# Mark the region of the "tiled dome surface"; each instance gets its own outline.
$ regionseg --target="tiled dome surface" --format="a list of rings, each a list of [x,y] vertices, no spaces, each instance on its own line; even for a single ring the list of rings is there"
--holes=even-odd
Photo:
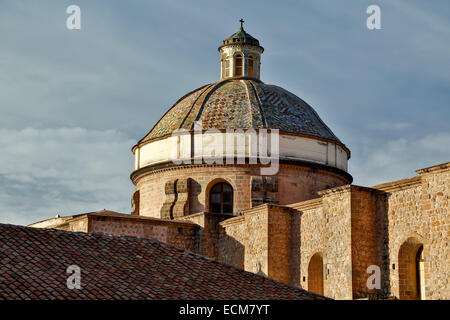
[[[193,130],[194,122],[201,120],[203,129],[247,129],[251,128],[258,129],[264,128],[269,129],[278,129],[285,132],[310,135],[336,141],[340,141],[320,118],[316,112],[305,102],[293,94],[277,86],[246,79],[232,79],[206,85],[189,93],[176,102],[173,106],[156,124],[153,128],[140,142],[144,142],[160,138],[169,135],[177,129]]]

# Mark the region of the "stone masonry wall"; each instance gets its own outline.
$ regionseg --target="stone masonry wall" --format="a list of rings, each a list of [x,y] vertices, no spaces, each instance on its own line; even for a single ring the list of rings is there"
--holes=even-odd
[[[288,284],[292,283],[291,282],[291,214],[292,208],[270,205],[268,207],[268,274],[271,279]]]
[[[347,185],[319,192],[321,199],[302,202],[291,205],[294,210],[294,222],[298,221],[292,226],[299,229],[292,230],[292,234],[300,238],[300,244],[293,238],[292,248],[300,247],[299,260],[293,259],[291,269],[299,271],[291,276],[294,285],[308,290],[308,269],[311,258],[315,253],[320,253],[323,258],[323,277],[324,295],[336,299],[352,299],[352,260],[351,237],[351,194],[352,186]]]
[[[209,211],[209,190],[216,182],[227,182],[233,187],[234,193],[234,212],[239,212],[250,207],[250,177],[257,172],[257,168],[241,167],[238,166],[202,165],[197,166],[181,167],[175,167],[168,169],[158,170],[143,176],[136,181],[136,189],[140,191],[140,216],[146,216],[160,218],[160,211],[166,198],[164,188],[166,182],[178,179],[189,179],[191,194],[189,197],[190,214]]]
[[[245,245],[244,267],[246,271],[252,272],[264,276],[269,277],[269,246],[268,242],[269,240],[268,219],[269,217],[267,205],[262,205],[244,212],[245,219],[247,238],[246,236],[247,241]]]
[[[106,211],[102,211],[52,219],[46,223],[45,221],[30,225],[31,227],[46,228],[51,228],[75,232],[100,233],[115,236],[128,236],[140,238],[151,238],[168,244],[183,250],[195,251],[196,238],[198,226],[194,223],[169,220],[164,220]]]
[[[221,223],[222,233],[220,238],[219,261],[228,264],[241,268],[243,268],[247,271],[268,277],[274,280],[290,284],[291,280],[291,208],[268,204],[264,204],[248,210],[244,211],[243,216],[233,218]]]
[[[379,219],[385,219],[385,229],[381,236],[386,245],[384,256],[387,261],[383,261],[383,286],[388,295],[399,297],[399,281],[398,272],[399,266],[398,255],[401,245],[410,237],[418,238],[423,242],[429,230],[428,225],[427,217],[421,214],[421,208],[420,204],[421,190],[420,180],[416,180],[418,183],[405,186],[398,186],[397,189],[389,191],[382,199],[384,205],[380,206],[378,214]],[[427,255],[427,249],[424,245],[424,254]],[[379,189],[384,192],[383,187]]]
[[[378,265],[382,272],[382,287],[378,294],[400,297],[399,284],[408,280],[399,278],[399,266],[406,263],[399,261],[400,247],[408,241],[416,244],[423,245],[425,299],[448,299],[450,295],[449,283],[450,269],[450,219],[448,214],[449,184],[450,186],[449,163],[440,165],[417,171],[420,176],[392,182],[370,188],[354,186],[343,186],[319,192],[321,198],[289,205],[293,210],[291,252],[291,281],[293,285],[308,289],[308,268],[311,257],[316,253],[322,253],[324,268],[324,294],[329,297],[340,299],[363,298],[375,293],[367,288],[367,280],[370,275],[365,272],[370,265]]]
[[[317,253],[322,253],[325,262],[326,260],[325,243],[324,234],[325,236],[326,221],[322,206],[322,199],[313,199],[315,200],[306,201],[293,206],[294,214],[294,220],[296,223],[292,225],[292,230],[293,238],[292,248],[298,248],[298,253],[295,249],[292,261],[292,285],[300,287],[308,290],[308,267],[312,256]]]
[[[220,235],[219,248],[219,254],[218,261],[244,270],[245,252],[245,245],[248,240],[247,226],[245,222],[245,216],[239,216],[228,220],[221,223],[222,231]]]
[[[347,184],[350,182],[337,174],[322,170],[305,167],[288,165],[281,165],[278,175],[278,205],[288,205],[316,198],[318,198],[318,192],[323,190],[340,186]]]
[[[441,166],[437,166],[429,169],[419,170],[422,180],[422,198],[422,213],[428,217],[430,231],[428,240],[425,246],[427,247],[428,253],[424,252],[425,258],[425,273],[426,299],[450,299],[450,217],[448,213],[448,204],[450,196],[449,190],[450,184],[450,164],[448,163]]]
[[[325,228],[324,238],[326,239],[325,248],[326,255],[324,271],[324,295],[336,299],[352,299],[352,272],[351,249],[351,186],[347,186],[339,187],[319,193],[323,196],[323,209],[326,227]]]
[[[93,233],[97,232],[117,236],[130,236],[142,238],[152,238],[184,250],[188,250],[194,253],[195,247],[195,237],[196,227],[194,224],[186,223],[168,222],[163,220],[149,219],[126,219],[113,217],[91,216],[89,218],[89,232]]]
[[[164,200],[164,196],[157,200],[157,186],[164,186],[166,180],[174,179],[180,172],[192,178],[190,188],[198,188],[188,206],[201,208],[207,200],[208,188],[218,181],[227,181],[235,188],[236,208],[242,209],[242,216],[234,217],[203,212],[181,217],[177,220],[164,220],[140,216],[134,216],[105,211],[51,219],[30,225],[36,227],[48,227],[72,231],[97,232],[108,234],[153,238],[185,250],[196,252],[233,266],[308,290],[308,268],[312,255],[319,253],[323,260],[323,279],[324,295],[336,299],[364,298],[371,294],[366,285],[367,277],[366,270],[369,265],[379,265],[382,272],[382,291],[377,293],[399,297],[408,295],[404,270],[411,261],[405,262],[403,257],[408,256],[410,260],[413,255],[403,253],[407,250],[418,250],[423,245],[423,252],[424,290],[426,299],[450,299],[449,279],[450,275],[450,218],[448,214],[450,175],[450,162],[417,171],[419,176],[368,188],[349,185],[340,186],[318,192],[318,197],[286,206],[265,204],[249,208],[251,196],[250,181],[257,168],[241,167],[205,167],[191,168],[187,171],[169,170],[164,173],[143,176],[136,182],[141,194],[147,192],[144,208],[149,216],[152,211],[150,199],[154,196],[156,204]],[[284,192],[295,193],[294,185],[289,185],[295,174],[287,174],[287,179],[278,183],[279,188],[289,186]],[[291,168],[281,168],[280,174],[300,172]],[[297,182],[314,179],[299,173]]]
[[[365,298],[371,293],[376,293],[375,289],[369,290],[367,286],[367,280],[370,275],[367,272],[367,268],[372,265],[377,266],[378,262],[377,234],[376,193],[374,189],[352,186],[351,199],[351,233],[352,255],[352,291],[354,299]]]
[[[386,216],[386,231],[383,237],[387,244],[388,257],[384,264],[388,267],[384,275],[390,294],[399,297],[400,293],[399,283],[408,279],[399,279],[399,252],[402,245],[409,239],[423,245],[424,270],[425,282],[425,299],[450,299],[449,279],[450,273],[450,251],[449,247],[450,239],[450,218],[448,214],[449,184],[450,186],[449,163],[436,166],[417,171],[420,177],[401,180],[373,187],[385,192],[384,203],[378,214]]]
[[[219,223],[227,219],[233,218],[231,215],[223,214],[219,214],[206,212],[202,212],[177,219],[176,221],[189,221],[199,226],[196,233],[195,244],[195,252],[204,256],[208,257],[212,259],[218,260],[219,256],[219,241],[221,230]]]
[[[68,223],[65,223],[58,226],[57,229],[62,230],[76,232],[88,232],[89,228],[89,221],[86,215],[81,217],[73,220]],[[50,227],[53,228],[53,226]]]
[[[251,177],[260,177],[260,165],[246,165],[197,165],[173,167],[140,174],[133,179],[140,196],[139,207],[139,215],[160,218],[163,205],[166,200],[165,186],[168,181],[189,179],[190,192],[188,205],[190,214],[209,211],[209,189],[217,182],[228,182],[234,189],[234,208],[233,212],[238,213],[252,207],[251,186]],[[347,181],[345,177],[328,171],[293,165],[280,164],[278,175],[278,202],[281,206],[318,197],[317,192],[321,190],[345,184]]]

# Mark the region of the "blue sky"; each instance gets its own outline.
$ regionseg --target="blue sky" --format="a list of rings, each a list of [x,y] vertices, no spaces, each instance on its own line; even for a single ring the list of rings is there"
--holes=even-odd
[[[259,40],[265,50],[262,56],[261,77],[263,81],[284,87],[311,104],[332,130],[353,152],[348,166],[356,184],[368,186],[416,175],[414,170],[450,160],[450,41],[450,3],[446,0],[421,1],[417,0],[373,1],[356,0],[262,1],[166,1],[83,1],[38,1],[0,0],[0,7],[0,216],[0,223],[27,224],[38,220],[106,208],[129,213],[133,186],[128,178],[133,168],[131,148],[179,97],[203,84],[217,81],[220,75],[218,47],[221,41],[238,29],[240,17],[246,18],[245,29]],[[366,27],[366,9],[371,3],[381,6],[382,30],[369,31]],[[72,4],[81,6],[82,30],[66,29],[66,8]]]

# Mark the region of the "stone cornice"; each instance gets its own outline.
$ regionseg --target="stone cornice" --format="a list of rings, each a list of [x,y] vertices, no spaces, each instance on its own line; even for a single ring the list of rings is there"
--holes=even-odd
[[[242,42],[235,42],[231,43],[223,44],[218,47],[218,51],[221,52],[222,49],[226,47],[237,48],[247,49],[251,50],[252,49],[256,49],[261,55],[264,51],[264,49],[262,46],[255,44],[248,43]]]
[[[80,216],[78,215],[74,215],[70,216],[65,216],[54,218],[52,218],[41,220],[37,222],[32,223],[26,226],[30,227],[34,227],[39,228],[44,224],[46,228],[54,226],[63,225],[65,221],[74,219],[74,218]]]
[[[290,206],[280,205],[268,203],[265,203],[245,210],[243,211],[241,216],[234,217],[226,220],[219,223],[222,227],[227,227],[231,225],[241,223],[249,216],[261,213],[267,213],[267,215],[270,211],[270,208],[279,208],[288,211],[288,213],[291,213],[293,208]]]
[[[444,163],[436,165],[421,169],[417,170],[416,169],[416,173],[420,174],[420,175],[428,173],[436,173],[440,172],[447,171],[450,169],[450,162],[445,162],[447,163]]]
[[[228,217],[230,218],[234,218],[235,216],[229,214],[225,214],[208,212],[199,212],[197,213],[196,213],[177,218],[170,221],[182,221],[189,220],[189,219],[202,216],[207,217],[207,216],[211,217],[224,218]]]
[[[147,222],[160,225],[176,225],[185,227],[194,228],[198,225],[189,221],[185,221],[169,220],[151,217],[139,216],[134,216],[126,214],[114,215],[105,214],[97,213],[92,214],[88,214],[84,215],[90,219],[102,218],[106,218],[116,220],[123,220]],[[74,219],[70,221],[75,221]]]
[[[77,215],[66,217],[61,217],[67,219],[62,220],[58,223],[52,224],[47,226],[43,226],[43,228],[49,228],[53,229],[58,228],[62,228],[68,226],[73,222],[77,222],[81,220],[85,220],[89,221],[88,219],[88,215],[86,214],[79,214],[81,215]],[[40,228],[42,227],[30,225],[33,227],[37,227]],[[44,220],[39,223],[45,222],[47,220]],[[51,220],[53,219],[48,219]]]
[[[264,204],[259,205],[242,211],[242,216],[248,216],[262,212],[268,212],[269,208],[269,204],[268,203],[264,203]]]
[[[377,190],[373,188],[366,187],[355,185],[354,185],[349,184],[345,185],[329,189],[321,191],[318,192],[319,196],[323,197],[328,195],[342,193],[354,191],[375,192],[377,192]]]
[[[165,162],[153,165],[145,166],[131,173],[130,178],[134,184],[140,178],[150,174],[173,170],[185,169],[203,167],[237,167],[246,168],[257,167],[255,168],[264,167],[269,167],[271,164],[265,165],[260,163],[250,164],[248,158],[245,159],[246,164],[226,164],[226,159],[223,159],[223,164],[209,164],[205,163],[197,164],[183,164],[177,165],[170,161]],[[279,163],[280,167],[285,165],[295,167],[302,168],[302,167],[314,170],[320,170],[340,176],[347,180],[348,184],[353,181],[353,177],[345,171],[337,168],[313,162],[298,160],[279,159]]]
[[[292,204],[288,205],[288,207],[290,207],[296,210],[302,211],[305,210],[315,209],[321,207],[322,205],[322,198],[316,198],[314,199],[308,200]]]
[[[329,189],[317,192],[320,197],[321,195],[321,197],[333,194],[341,193],[345,192],[349,192],[351,190],[351,186],[352,185],[349,184],[345,185]]]
[[[403,190],[416,187],[421,185],[421,178],[422,177],[418,176],[416,177],[408,178],[377,185],[372,187],[374,189],[385,192],[391,192]]]
[[[245,217],[243,216],[237,216],[223,221],[219,223],[220,226],[225,228],[226,227],[236,224],[239,224],[245,221]]]
[[[43,224],[47,221],[55,220],[53,224],[46,225],[45,228],[54,228],[66,226],[78,221],[88,219],[88,221],[105,219],[116,220],[120,220],[137,221],[159,225],[176,225],[182,227],[194,228],[198,225],[189,221],[184,221],[166,220],[152,217],[138,216],[134,216],[127,214],[105,211],[107,212],[94,212],[78,214],[76,215],[50,219],[41,221],[29,226],[35,227],[39,227],[39,224]]]

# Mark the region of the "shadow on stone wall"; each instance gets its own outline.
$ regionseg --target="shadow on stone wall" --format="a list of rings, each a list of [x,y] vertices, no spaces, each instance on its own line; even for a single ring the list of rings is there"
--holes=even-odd
[[[302,212],[296,209],[292,209],[291,222],[291,258],[290,265],[291,285],[297,287],[302,288],[301,277],[301,237],[300,233],[301,227],[301,218]]]
[[[376,205],[377,227],[377,238],[378,264],[381,270],[381,289],[374,295],[380,298],[388,297],[391,295],[390,284],[390,266],[391,264],[389,250],[389,242],[388,213],[388,194],[380,192],[377,194]]]
[[[228,235],[221,231],[220,235],[218,261],[238,268],[244,270],[245,252],[245,246],[234,238]]]
[[[198,198],[200,193],[201,193],[202,189],[201,185],[198,182],[191,178],[190,179],[189,177],[188,182],[190,185],[189,204],[190,214],[198,213],[200,212],[204,212],[205,210],[205,205],[200,202]]]

